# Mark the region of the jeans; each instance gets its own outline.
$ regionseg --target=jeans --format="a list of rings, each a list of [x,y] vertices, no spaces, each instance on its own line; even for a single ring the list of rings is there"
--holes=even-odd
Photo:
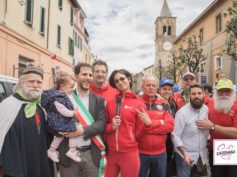
[[[150,172],[151,176],[156,177],[166,177],[167,158],[167,154],[165,151],[164,153],[157,155],[150,155],[140,154],[140,160],[141,164],[140,168],[139,177],[147,177],[149,169],[150,169]]]
[[[177,153],[175,154],[176,156],[176,165],[177,173],[177,177],[201,177],[199,173],[197,172],[195,167],[190,166],[186,164],[183,158]]]

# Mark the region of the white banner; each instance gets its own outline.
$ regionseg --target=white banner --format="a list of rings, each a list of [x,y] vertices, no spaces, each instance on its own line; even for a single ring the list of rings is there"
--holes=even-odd
[[[213,144],[213,165],[237,165],[237,139],[214,139]]]

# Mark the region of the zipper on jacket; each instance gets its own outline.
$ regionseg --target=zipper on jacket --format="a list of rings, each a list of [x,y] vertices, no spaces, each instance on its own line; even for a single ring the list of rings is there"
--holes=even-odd
[[[130,135],[132,139],[132,142],[134,142],[134,139],[132,125],[130,128]]]
[[[116,142],[116,150],[119,151],[118,138],[118,133],[119,129],[117,127],[115,136]]]

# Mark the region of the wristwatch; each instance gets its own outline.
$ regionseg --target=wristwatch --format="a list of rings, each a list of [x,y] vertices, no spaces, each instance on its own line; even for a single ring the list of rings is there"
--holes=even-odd
[[[214,123],[211,128],[211,131],[214,131],[216,126]]]

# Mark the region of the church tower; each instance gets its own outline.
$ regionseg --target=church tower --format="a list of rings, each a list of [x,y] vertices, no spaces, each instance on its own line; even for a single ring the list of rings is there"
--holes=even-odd
[[[155,22],[155,64],[153,64],[157,67],[160,67],[160,65],[163,67],[167,65],[169,59],[171,48],[172,50],[172,45],[176,37],[176,17],[173,17],[171,13],[166,0],[164,0],[163,6],[162,9],[160,16],[158,16]]]

